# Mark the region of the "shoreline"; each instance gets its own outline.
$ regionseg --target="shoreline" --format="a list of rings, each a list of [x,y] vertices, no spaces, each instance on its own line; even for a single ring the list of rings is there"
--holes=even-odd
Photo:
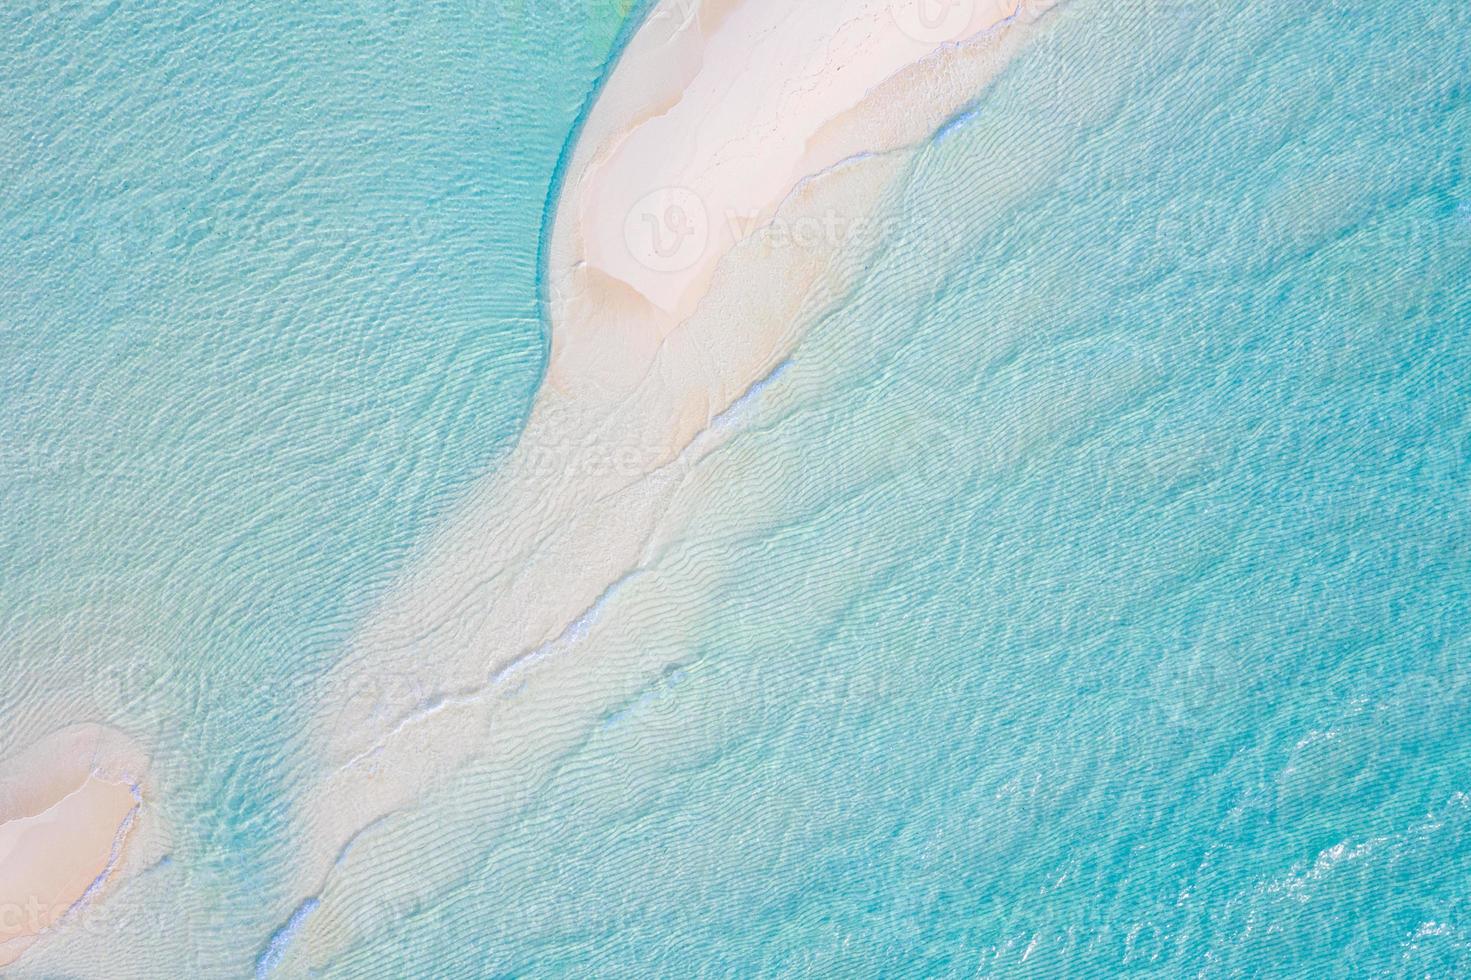
[[[625,19],[599,72],[576,115],[560,150],[549,181],[542,210],[536,257],[537,312],[543,327],[543,376],[550,356],[552,327],[549,266],[551,236],[557,217],[566,177],[586,123],[608,81],[618,66],[630,42],[661,0],[638,0]]]

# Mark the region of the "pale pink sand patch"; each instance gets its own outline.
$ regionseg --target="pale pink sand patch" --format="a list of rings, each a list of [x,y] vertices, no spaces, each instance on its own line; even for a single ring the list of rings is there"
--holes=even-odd
[[[0,967],[14,961],[41,936],[107,889],[142,805],[140,781],[144,760],[136,746],[118,732],[98,726],[81,726],[49,735],[0,766]]]
[[[749,228],[765,224],[799,183],[841,161],[843,151],[814,142],[825,126],[857,108],[883,83],[942,50],[991,30],[1017,13],[1021,0],[804,0],[800,3],[675,4],[656,13],[640,39],[658,38],[664,52],[629,52],[646,79],[666,78],[662,112],[649,117],[635,101],[633,111],[618,105],[627,72],[617,74],[589,125],[589,135],[608,135],[599,155],[577,177],[575,208],[588,266],[625,283],[675,319],[687,316],[707,289],[714,269]],[[954,108],[954,100],[932,91],[929,103],[918,109],[931,129]],[[913,115],[917,111],[894,100],[890,112]]]

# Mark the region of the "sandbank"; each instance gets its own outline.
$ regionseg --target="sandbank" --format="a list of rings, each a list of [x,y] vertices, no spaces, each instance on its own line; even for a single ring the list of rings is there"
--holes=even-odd
[[[510,704],[549,658],[582,657],[623,586],[649,569],[661,547],[661,518],[689,467],[722,444],[724,412],[785,363],[805,326],[860,274],[869,243],[857,232],[921,146],[980,93],[1050,3],[1039,0],[803,0],[662,0],[634,33],[590,110],[563,169],[543,270],[552,347],[547,374],[517,448],[451,519],[408,576],[364,626],[351,651],[323,683],[316,735],[326,769],[302,816],[308,851],[293,904],[320,894],[324,904],[305,929],[317,963],[334,944],[331,893],[391,815],[408,811],[477,757],[526,758],[577,736],[562,719],[516,719]]]
[[[142,805],[142,784],[146,761],[135,745],[115,730],[90,725],[72,728],[46,736],[0,766],[0,967],[14,961],[43,934],[101,895],[111,883]]]

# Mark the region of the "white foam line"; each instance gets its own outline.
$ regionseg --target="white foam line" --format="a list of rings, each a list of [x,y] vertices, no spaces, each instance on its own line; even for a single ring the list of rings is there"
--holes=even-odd
[[[47,931],[53,929],[79,915],[105,885],[107,880],[115,870],[121,858],[125,840],[142,806],[142,798],[140,784],[131,781],[127,784],[135,803],[120,823],[114,837],[107,862],[101,871],[61,917]],[[88,778],[95,778],[99,775],[94,772]]]
[[[285,924],[272,935],[265,948],[257,959],[255,973],[257,980],[262,980],[278,967],[289,946],[307,920],[321,906],[321,900],[316,896],[311,896],[302,902],[294,911]]]

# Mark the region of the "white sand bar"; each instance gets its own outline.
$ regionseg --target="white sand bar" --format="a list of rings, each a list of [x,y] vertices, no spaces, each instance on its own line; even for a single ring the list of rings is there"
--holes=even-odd
[[[0,768],[0,967],[13,962],[41,935],[105,890],[119,861],[142,802],[140,781],[144,762],[134,745],[120,734],[97,726],[82,726],[47,736]]]
[[[323,896],[304,943],[319,962],[336,943],[332,889],[343,890],[381,837],[385,851],[413,852],[416,844],[386,834],[381,818],[409,812],[475,760],[530,760],[577,734],[573,704],[596,697],[598,623],[618,609],[621,584],[657,563],[668,507],[686,469],[723,439],[711,422],[788,356],[811,315],[860,271],[864,253],[844,232],[868,215],[918,147],[980,93],[1050,0],[663,0],[634,35],[597,98],[569,160],[546,253],[552,352],[548,372],[517,449],[446,525],[410,574],[368,622],[320,692],[319,741],[325,773],[302,813],[309,850],[297,896]],[[554,715],[530,714],[540,664],[565,661],[575,649],[579,680],[558,688]],[[769,235],[782,223],[831,230],[797,243]]]
[[[687,317],[706,290],[714,270],[744,230],[766,222],[799,182],[840,162],[845,148],[817,139],[825,128],[862,104],[878,86],[942,48],[986,32],[1016,13],[1020,0],[804,0],[800,3],[726,1],[701,5],[666,4],[642,30],[598,104],[587,133],[600,144],[569,189],[566,214],[589,267],[626,284],[674,319]]]

